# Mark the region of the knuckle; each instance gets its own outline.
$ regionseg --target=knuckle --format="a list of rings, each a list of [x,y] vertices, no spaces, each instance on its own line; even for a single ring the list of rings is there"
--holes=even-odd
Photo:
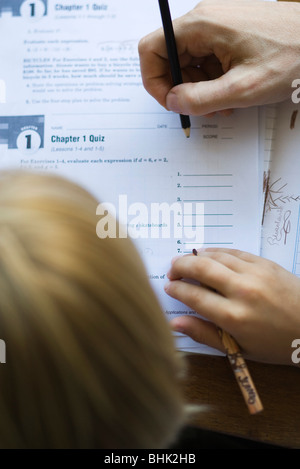
[[[138,51],[139,55],[142,55],[150,51],[152,42],[150,38],[150,35],[144,36],[146,37],[141,38],[138,44]]]
[[[240,332],[246,328],[249,322],[249,305],[243,301],[237,301],[233,302],[228,302],[227,306],[225,305],[223,309],[222,316],[222,327],[232,332],[234,336],[236,332]]]
[[[263,266],[265,270],[265,275],[268,275],[270,278],[270,280],[274,280],[273,279],[274,274],[276,276],[280,273],[281,269],[281,266],[278,264],[272,261],[265,259],[263,259],[264,264]]]
[[[236,295],[239,299],[243,300],[248,304],[252,305],[256,303],[263,297],[264,291],[262,283],[258,275],[254,278],[249,278],[239,284],[236,288]]]
[[[198,276],[202,277],[203,272],[209,272],[212,262],[211,264],[211,259],[207,257],[197,257],[199,258],[195,259],[195,272],[196,276]]]
[[[210,259],[221,262],[224,258],[225,257],[223,252],[217,251],[212,252],[208,253]]]
[[[183,95],[184,100],[184,104],[185,106],[188,110],[190,115],[198,115],[203,113],[203,106],[202,97],[199,92],[199,84],[195,83],[189,83],[184,96]]]
[[[227,330],[235,330],[236,326],[238,322],[239,315],[237,311],[231,306],[233,305],[228,305],[228,307],[224,307],[224,309],[222,313],[222,327],[224,327],[224,325]]]
[[[201,298],[202,300],[202,296],[199,288],[195,289],[197,288],[191,290],[190,295],[191,304],[194,305],[195,309],[197,309],[197,305],[199,305]]]
[[[261,79],[254,70],[252,73],[247,66],[247,73],[238,74],[231,74],[231,80],[228,80],[227,84],[227,88],[226,92],[232,97],[236,103],[237,107],[244,107],[248,105],[253,103],[253,96],[256,96],[259,91],[261,87]]]
[[[232,249],[231,252],[232,254],[237,256],[240,257],[242,256],[243,252],[243,251],[236,249]]]
[[[253,255],[248,252],[243,251],[236,249],[232,249],[231,252],[231,254],[239,258],[240,259],[245,261],[248,262],[253,259]]]

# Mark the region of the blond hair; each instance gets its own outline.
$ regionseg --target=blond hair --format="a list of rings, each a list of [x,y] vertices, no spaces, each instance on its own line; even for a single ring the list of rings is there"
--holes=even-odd
[[[96,209],[98,202],[87,192],[75,184],[57,176],[20,172],[4,172],[0,178],[0,338],[6,342],[6,364],[0,364],[0,448],[165,448],[172,442],[183,422],[183,410],[178,381],[178,363],[170,330],[150,285],[143,265],[130,239],[99,239],[96,234]]]

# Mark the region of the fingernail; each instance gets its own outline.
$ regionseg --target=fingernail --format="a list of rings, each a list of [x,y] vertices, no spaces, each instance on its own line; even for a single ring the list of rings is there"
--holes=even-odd
[[[165,293],[166,292],[168,292],[170,284],[170,282],[167,282],[164,286]]]
[[[233,109],[227,109],[219,112],[221,113],[221,114],[225,116],[229,116],[233,114],[234,110],[233,112]]]
[[[170,92],[167,96],[166,101],[166,105],[168,110],[178,113],[182,113],[181,112],[179,105],[178,99],[176,94],[172,92]]]
[[[204,117],[209,118],[211,118],[215,116],[216,112],[212,112],[212,113],[205,114]]]

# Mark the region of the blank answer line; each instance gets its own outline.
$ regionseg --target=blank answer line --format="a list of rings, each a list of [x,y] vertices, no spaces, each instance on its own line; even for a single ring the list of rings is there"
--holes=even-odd
[[[234,186],[230,185],[188,185],[184,186],[181,187],[185,188],[231,188]]]
[[[183,224],[183,227],[194,228],[200,227],[202,228],[206,228],[210,227],[215,228],[221,228],[228,227],[232,228],[234,226],[232,225],[187,225]]]
[[[215,213],[209,214],[205,213],[202,215],[207,216],[233,216],[233,214],[232,213],[228,214],[221,213],[219,214],[220,213],[214,214]],[[185,214],[184,212],[183,217],[188,216],[195,216],[198,214],[193,213],[195,214]]]
[[[217,177],[226,176],[233,176],[233,174],[184,174],[181,176],[186,177],[210,177],[219,176]]]
[[[203,245],[233,245],[233,242],[203,242],[205,243],[200,243]],[[185,245],[199,245],[199,243],[191,243],[190,243],[185,242],[181,244]]]
[[[188,200],[190,199],[186,199],[182,201],[185,202],[233,202],[233,200],[231,199],[196,199]]]

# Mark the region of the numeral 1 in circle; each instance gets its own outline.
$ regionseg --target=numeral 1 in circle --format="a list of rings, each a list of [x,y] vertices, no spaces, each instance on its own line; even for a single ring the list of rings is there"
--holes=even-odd
[[[31,11],[30,16],[33,17],[35,16],[35,3],[31,3],[29,4]]]
[[[24,154],[29,155],[33,154],[38,151],[41,147],[42,143],[42,140],[40,134],[34,129],[33,129],[28,128],[20,132],[16,140],[16,145],[20,152]],[[26,127],[30,127],[29,125]]]
[[[27,142],[26,143],[26,149],[31,149],[31,136],[30,134],[25,136]]]
[[[19,2],[21,3],[20,10],[20,14],[23,18],[33,22],[40,20],[46,13],[46,0],[13,0],[13,1],[18,3]],[[0,0],[0,4],[1,4],[1,0]]]

